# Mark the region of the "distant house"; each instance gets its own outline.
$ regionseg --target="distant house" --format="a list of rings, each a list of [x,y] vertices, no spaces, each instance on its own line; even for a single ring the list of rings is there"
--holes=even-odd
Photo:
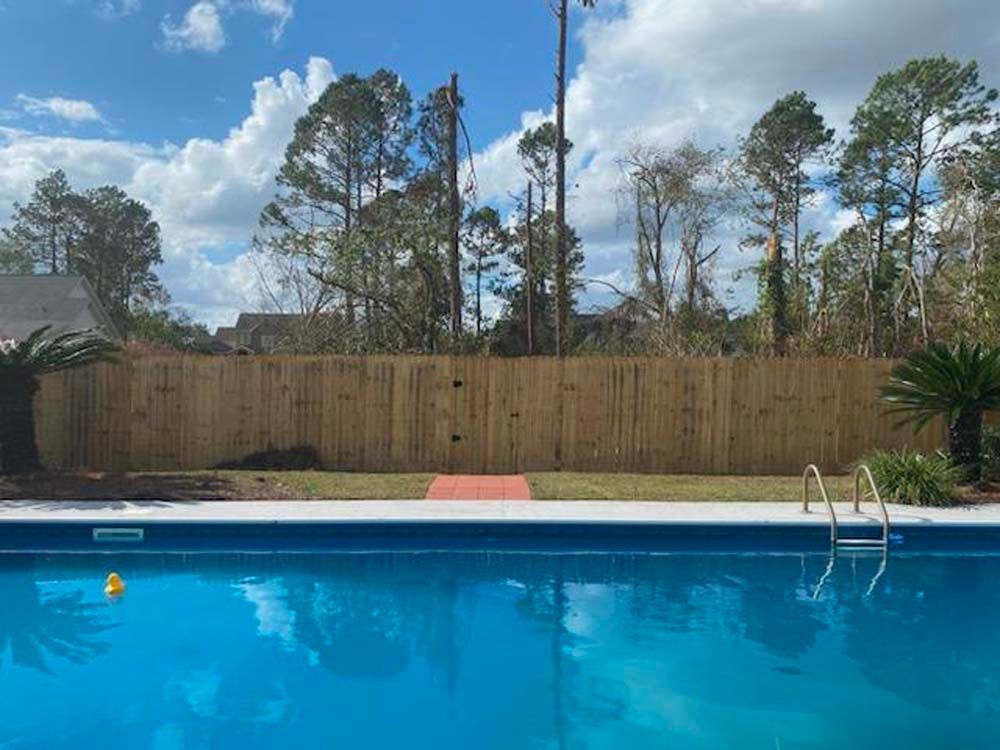
[[[296,314],[256,313],[241,313],[234,327],[218,327],[211,345],[214,352],[220,354],[268,354],[278,349],[294,334],[296,327],[302,324],[304,316]]]
[[[89,282],[81,276],[35,275],[0,275],[0,339],[12,338],[22,340],[26,338],[34,331],[44,326],[51,326],[51,333],[61,333],[72,330],[99,329],[107,336],[116,341],[121,341],[121,335],[107,313]]]

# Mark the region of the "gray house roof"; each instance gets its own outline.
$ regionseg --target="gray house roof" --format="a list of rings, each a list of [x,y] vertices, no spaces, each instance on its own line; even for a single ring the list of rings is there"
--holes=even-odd
[[[273,331],[279,331],[287,329],[292,325],[301,321],[305,316],[300,314],[288,313],[240,313],[234,328],[240,331],[254,330],[262,326],[268,327]]]
[[[46,325],[52,326],[52,333],[100,327],[107,336],[120,341],[120,334],[87,280],[80,276],[32,275],[0,275],[0,338],[24,339],[35,330]]]

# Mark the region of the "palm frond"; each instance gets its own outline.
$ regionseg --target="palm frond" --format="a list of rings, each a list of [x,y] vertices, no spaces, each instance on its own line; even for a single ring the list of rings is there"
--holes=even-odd
[[[979,344],[972,346],[962,343],[952,349],[937,343],[923,351],[912,354],[894,370],[888,383],[879,390],[880,399],[887,405],[886,413],[903,415],[900,424],[912,423],[919,430],[937,416],[944,416],[950,419],[962,411],[980,412],[1000,409],[1000,349],[986,348]]]
[[[0,369],[16,369],[33,376],[74,368],[101,361],[110,361],[119,349],[118,345],[107,338],[97,330],[91,329],[67,332],[49,337],[50,325],[34,330],[25,340],[0,348]]]

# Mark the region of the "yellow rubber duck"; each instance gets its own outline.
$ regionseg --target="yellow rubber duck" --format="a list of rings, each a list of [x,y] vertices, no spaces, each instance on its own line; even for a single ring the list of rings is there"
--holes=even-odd
[[[107,575],[104,590],[105,594],[110,597],[120,596],[125,593],[125,583],[121,577],[116,572],[112,572]]]

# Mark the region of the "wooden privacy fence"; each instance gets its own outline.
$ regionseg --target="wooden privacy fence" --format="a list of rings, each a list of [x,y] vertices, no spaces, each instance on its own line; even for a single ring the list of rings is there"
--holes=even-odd
[[[260,450],[314,445],[327,468],[362,471],[428,471],[498,473],[550,470],[758,474],[799,472],[808,461],[834,472],[875,447],[938,448],[944,435],[939,423],[916,435],[908,427],[897,431],[876,400],[876,390],[888,377],[891,361],[826,359],[616,358],[316,357],[287,356],[218,358],[188,356],[139,358],[46,376],[37,401],[39,444],[48,467],[124,471],[207,468]]]

